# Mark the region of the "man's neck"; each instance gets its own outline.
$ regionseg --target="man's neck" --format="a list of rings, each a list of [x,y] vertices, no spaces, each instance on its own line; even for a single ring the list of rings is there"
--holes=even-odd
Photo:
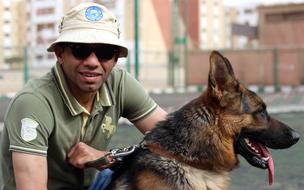
[[[73,93],[73,95],[80,105],[84,107],[88,112],[91,112],[93,108],[94,100],[97,93],[96,92],[94,93],[76,94]]]

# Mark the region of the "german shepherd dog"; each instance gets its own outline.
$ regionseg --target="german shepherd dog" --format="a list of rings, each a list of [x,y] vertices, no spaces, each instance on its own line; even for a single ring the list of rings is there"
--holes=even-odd
[[[217,51],[213,51],[210,56],[210,68],[207,88],[200,96],[167,116],[166,120],[159,122],[156,127],[144,137],[145,146],[138,149],[133,153],[125,158],[121,166],[117,168],[112,182],[107,189],[130,190],[224,190],[229,189],[229,172],[238,166],[239,162],[237,155],[241,155],[253,166],[264,169],[268,169],[270,185],[274,180],[274,166],[272,158],[266,147],[274,149],[285,149],[296,143],[300,137],[298,133],[286,125],[268,115],[265,104],[257,94],[247,89],[236,79],[230,62]]]

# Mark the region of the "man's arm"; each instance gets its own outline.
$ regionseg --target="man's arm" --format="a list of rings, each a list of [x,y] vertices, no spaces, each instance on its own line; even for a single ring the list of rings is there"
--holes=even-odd
[[[82,142],[79,142],[70,150],[68,154],[69,162],[72,165],[80,169],[84,169],[85,168],[87,163],[91,161],[95,160],[105,155],[107,152],[98,150],[93,148],[86,144]],[[102,169],[101,167],[100,169]]]
[[[156,123],[160,121],[165,119],[167,115],[167,112],[162,109],[162,108],[158,106],[156,109],[147,116],[140,120],[135,122],[134,124],[143,134],[148,131],[149,131],[155,127]]]
[[[47,188],[47,160],[45,156],[42,156],[29,154],[17,152],[12,152],[12,158],[17,190],[46,190]]]
[[[85,164],[89,162],[97,159],[105,155],[108,152],[97,150],[89,146],[82,142],[75,144],[75,146],[68,152],[69,163],[76,167],[81,169],[85,168]],[[165,119],[167,115],[167,111],[166,113],[162,108],[158,107],[154,110],[154,111],[144,118],[134,123],[135,126],[143,133],[144,133],[154,128],[157,122]],[[105,168],[100,168],[100,169],[104,169]],[[104,167],[106,168],[107,166]]]

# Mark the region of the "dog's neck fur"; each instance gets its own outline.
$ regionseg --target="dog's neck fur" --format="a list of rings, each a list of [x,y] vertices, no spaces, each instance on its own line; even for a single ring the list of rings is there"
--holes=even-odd
[[[163,155],[163,156],[172,158],[196,168],[205,170],[220,171],[230,171],[238,164],[233,149],[233,143],[226,143],[230,139],[225,139],[221,136],[215,135],[220,133],[214,133],[214,130],[221,130],[218,121],[218,116],[212,106],[207,103],[202,104],[201,97],[199,97],[186,105],[179,110],[169,115],[166,120],[162,122],[154,129],[146,135],[145,139],[148,145],[153,152]],[[183,109],[192,110],[184,113]],[[192,119],[184,119],[187,117],[194,118]],[[195,143],[190,139],[196,139]],[[196,128],[197,130],[189,129],[191,128]],[[208,134],[207,136],[201,134]],[[217,149],[221,148],[221,150]]]

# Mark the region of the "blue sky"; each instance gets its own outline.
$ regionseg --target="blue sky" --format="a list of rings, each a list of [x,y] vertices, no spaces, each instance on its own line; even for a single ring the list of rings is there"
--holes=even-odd
[[[304,3],[304,0],[224,0],[224,4],[226,5],[230,5],[232,6],[244,4],[251,3],[255,3],[264,4],[269,5],[267,4],[284,3]]]

